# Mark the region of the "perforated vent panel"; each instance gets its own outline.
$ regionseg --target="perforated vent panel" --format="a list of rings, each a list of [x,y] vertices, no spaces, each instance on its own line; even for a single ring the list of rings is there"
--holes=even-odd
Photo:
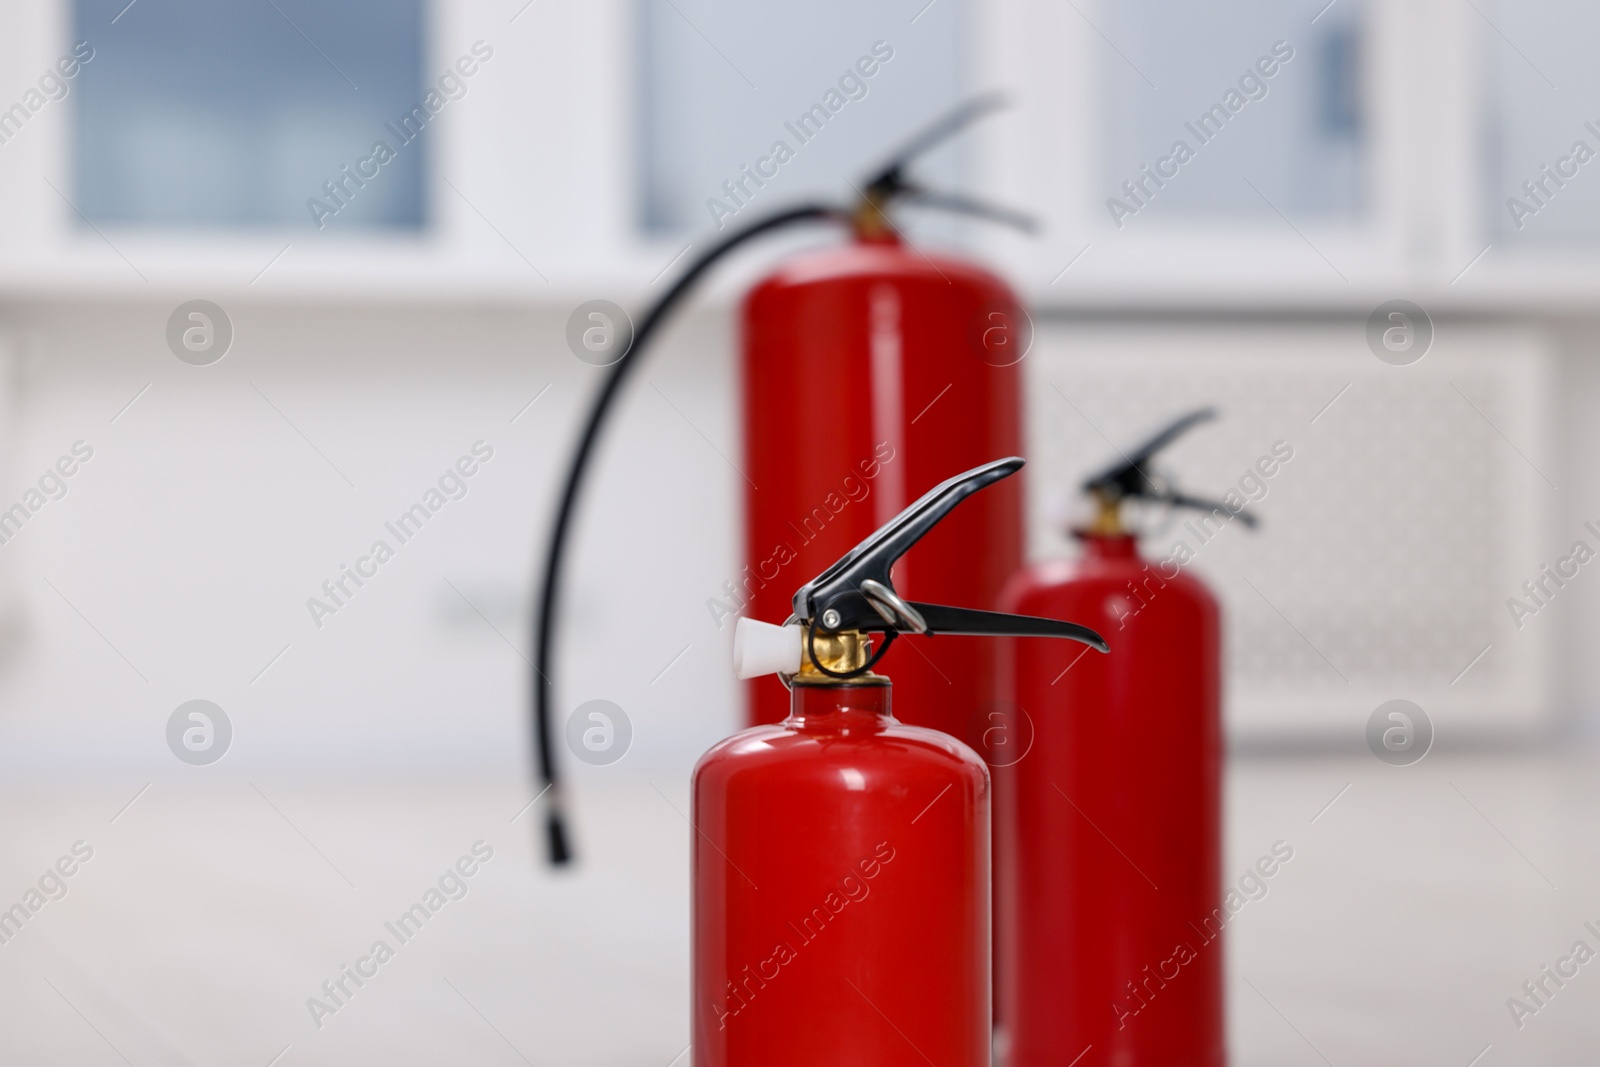
[[[1545,362],[1536,336],[1443,328],[1426,358],[1408,368],[1383,364],[1367,350],[1359,325],[1347,329],[1042,327],[1029,358],[1030,551],[1036,558],[1074,551],[1063,536],[1078,483],[1172,415],[1207,403],[1221,409],[1221,421],[1198,427],[1166,453],[1156,468],[1193,494],[1220,498],[1229,488],[1260,499],[1248,506],[1262,521],[1254,533],[1235,520],[1207,538],[1191,512],[1143,514],[1146,555],[1167,558],[1181,542],[1194,552],[1193,569],[1210,584],[1224,606],[1230,725],[1239,732],[1323,732],[1359,726],[1379,702],[1401,696],[1423,705],[1440,725],[1468,729],[1530,723],[1546,712],[1540,627],[1516,628],[1505,602],[1539,567],[1544,514],[1554,502],[1542,436]],[[1276,448],[1294,453],[1267,479],[1253,468]]]

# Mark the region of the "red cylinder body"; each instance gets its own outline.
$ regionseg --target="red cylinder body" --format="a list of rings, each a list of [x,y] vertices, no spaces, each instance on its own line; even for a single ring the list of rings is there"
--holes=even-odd
[[[1032,748],[1013,765],[995,772],[1002,802],[999,922],[1003,972],[998,993],[1009,1067],[1063,1067],[1089,1048],[1079,1065],[1221,1067],[1225,1063],[1223,965],[1220,937],[1221,769],[1219,614],[1215,600],[1200,582],[1172,565],[1146,564],[1131,536],[1088,536],[1080,560],[1044,563],[1019,574],[1007,591],[1004,610],[1082,622],[1104,634],[1113,650],[1105,657],[1059,641],[1007,641],[1012,696],[1033,729]]]
[[[828,566],[927,490],[956,472],[1021,451],[1019,360],[1030,340],[1026,317],[1001,279],[968,263],[907,248],[892,237],[796,256],[754,289],[744,304],[742,364],[746,489],[746,571],[726,589],[730,604],[755,618],[777,622],[789,615],[793,589]],[[1013,477],[968,501],[912,550],[895,568],[895,588],[908,599],[992,610],[1022,558],[1021,481]],[[981,706],[995,698],[998,649],[983,638],[940,637],[936,664],[922,651],[896,647],[886,658],[909,723],[936,728],[976,745],[971,726]],[[750,722],[777,722],[788,713],[788,695],[774,677],[750,683]]]
[[[692,1042],[694,1067],[910,1067],[988,1067],[990,1052],[990,926],[989,779],[984,763],[970,749],[944,734],[899,723],[891,717],[888,684],[829,686],[794,685],[791,716],[780,724],[752,727],[718,744],[702,758],[694,773]]]

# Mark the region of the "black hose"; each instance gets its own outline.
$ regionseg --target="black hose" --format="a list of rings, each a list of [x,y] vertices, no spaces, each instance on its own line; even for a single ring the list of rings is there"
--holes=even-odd
[[[550,862],[559,866],[572,858],[551,738],[553,670],[551,659],[553,625],[561,566],[579,488],[603,424],[626,377],[664,319],[714,263],[750,239],[773,230],[808,221],[848,221],[847,213],[832,207],[816,205],[796,208],[769,216],[731,234],[690,262],[688,268],[641,319],[628,349],[613,365],[593,404],[568,472],[545,556],[543,586],[535,619],[536,645],[532,679],[535,719],[533,726],[535,757],[546,800],[546,830]]]

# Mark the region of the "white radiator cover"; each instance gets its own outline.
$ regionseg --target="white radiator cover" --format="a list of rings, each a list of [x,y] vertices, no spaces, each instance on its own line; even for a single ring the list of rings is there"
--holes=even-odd
[[[1182,515],[1147,515],[1146,555],[1165,558],[1180,539],[1196,550],[1192,566],[1223,604],[1227,723],[1233,739],[1314,737],[1358,740],[1372,710],[1390,698],[1414,700],[1432,717],[1438,741],[1537,729],[1552,711],[1547,665],[1553,629],[1546,618],[1515,620],[1506,602],[1581,537],[1600,550],[1600,539],[1567,518],[1552,483],[1548,345],[1537,331],[1442,324],[1426,357],[1407,368],[1384,364],[1368,350],[1360,323],[1310,327],[1040,323],[1026,363],[1031,558],[1069,554],[1066,506],[1084,477],[1176,413],[1210,404],[1223,416],[1174,444],[1156,466],[1193,494],[1219,497],[1280,441],[1294,450],[1251,509],[1263,521],[1253,534],[1235,521],[1202,547]]]

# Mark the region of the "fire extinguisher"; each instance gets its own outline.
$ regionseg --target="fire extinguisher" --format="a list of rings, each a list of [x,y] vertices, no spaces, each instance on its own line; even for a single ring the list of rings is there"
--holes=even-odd
[[[1007,284],[990,272],[953,256],[925,254],[908,246],[884,216],[885,195],[869,194],[855,214],[851,243],[792,257],[755,286],[744,301],[742,368],[745,470],[752,484],[745,496],[745,569],[737,583],[729,583],[727,609],[742,605],[750,616],[771,618],[782,612],[795,575],[816,573],[952,471],[1021,451],[1021,367],[1029,337],[1026,317]],[[929,537],[897,570],[896,581],[908,596],[995,609],[1005,583],[1022,563],[1021,479],[998,486]],[[908,722],[939,729],[975,745],[979,707],[994,699],[998,666],[993,642],[957,639],[938,663],[911,652],[892,661]],[[771,678],[753,681],[748,693],[751,723],[777,722],[789,714],[789,694]],[[852,382],[847,390],[825,388],[832,382]]]
[[[887,520],[940,472],[1019,450],[1017,361],[1025,353],[1029,334],[1025,316],[1000,279],[959,260],[912,251],[901,239],[888,214],[895,204],[914,204],[1031,229],[1024,216],[964,196],[925,189],[906,173],[912,161],[1003,102],[989,95],[955,109],[908,142],[866,183],[855,206],[806,205],[779,212],[728,235],[702,252],[640,320],[629,345],[610,367],[581,432],[561,493],[543,560],[543,585],[535,610],[531,681],[534,752],[550,860],[563,865],[572,855],[553,746],[554,644],[560,574],[584,473],[623,384],[661,325],[712,265],[753,238],[796,225],[821,222],[849,225],[855,236],[850,247],[798,257],[757,288],[745,306],[744,382],[747,479],[754,484],[746,510],[749,567],[726,587],[726,614],[776,611],[780,590],[794,574],[812,573]],[[936,534],[898,578],[918,595],[994,607],[1003,582],[1021,561],[1020,493],[1008,486]],[[976,705],[991,696],[996,675],[990,648],[970,646],[941,667],[919,658],[907,663],[922,721],[963,737]],[[756,721],[783,718],[783,691],[769,679],[751,709]],[[850,382],[850,389],[825,388],[831,382]]]
[[[1213,595],[1174,558],[1151,562],[1140,554],[1137,536],[1125,524],[1124,506],[1135,499],[1201,511],[1194,522],[1212,532],[1234,518],[1254,526],[1252,515],[1181,493],[1150,471],[1156,452],[1214,413],[1204,409],[1179,418],[1084,485],[1097,510],[1090,527],[1074,531],[1083,548],[1080,559],[1044,562],[1018,574],[1005,595],[1006,610],[1081,621],[1112,636],[1117,656],[1081,658],[1041,642],[1013,642],[1008,650],[1010,698],[1033,730],[1028,754],[995,773],[1001,808],[998,890],[1000,1046],[1008,1067],[1060,1067],[1084,1055],[1081,1067],[1179,1064],[1218,1067],[1225,1063],[1223,961],[1215,911],[1221,904],[1221,761],[1219,611]]]
[[[782,723],[753,726],[717,744],[700,760],[693,777],[692,1048],[695,1067],[811,1067],[818,1064],[870,1064],[874,1067],[987,1067],[991,1059],[989,777],[984,760],[961,742],[940,731],[902,724],[891,711],[890,679],[872,671],[900,634],[940,635],[927,649],[943,661],[969,647],[945,635],[1062,637],[1107,651],[1100,635],[1075,623],[909,601],[897,592],[890,573],[896,561],[970,495],[1017,472],[1024,460],[1011,458],[988,463],[939,484],[793,594],[790,619],[781,627],[741,617],[735,632],[735,668],[741,679],[776,674],[790,687],[790,714]],[[925,719],[936,709],[905,708]]]

